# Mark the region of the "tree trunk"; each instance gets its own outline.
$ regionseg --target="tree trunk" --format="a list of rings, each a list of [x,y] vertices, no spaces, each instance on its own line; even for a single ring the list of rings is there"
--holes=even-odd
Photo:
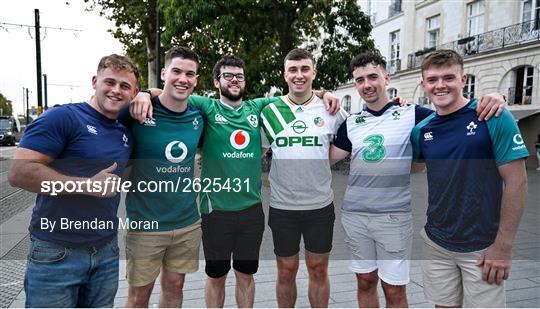
[[[148,60],[147,64],[148,76],[148,88],[157,87],[159,87],[158,82],[158,80],[159,76],[156,76],[156,69],[155,71],[156,64],[156,60],[154,48],[155,48],[154,44],[150,44],[150,41],[147,36],[146,40],[146,47]]]

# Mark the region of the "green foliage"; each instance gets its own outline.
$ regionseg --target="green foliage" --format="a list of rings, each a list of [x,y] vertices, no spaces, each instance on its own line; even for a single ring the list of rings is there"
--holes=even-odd
[[[124,45],[125,53],[137,64],[141,74],[141,85],[146,89],[147,83],[148,70],[147,63],[154,60],[156,56],[154,48],[156,40],[156,22],[155,24],[157,0],[83,0],[90,4],[87,10],[99,10],[99,14],[115,22],[116,29],[109,29],[109,32]],[[147,51],[147,46],[153,47]]]
[[[1,92],[0,94],[0,109],[2,109],[2,115],[7,116],[11,116],[13,112],[12,101],[8,100]]]
[[[259,96],[269,91],[272,85],[286,91],[286,84],[283,78],[283,59],[290,50],[297,47],[304,47],[314,52],[317,59],[318,76],[313,87],[318,88],[333,89],[350,78],[348,63],[353,56],[360,52],[374,49],[374,43],[370,37],[371,25],[368,17],[359,8],[354,0],[229,0],[225,1],[211,0],[204,1],[194,0],[86,0],[101,5],[101,14],[115,21],[117,28],[111,33],[125,45],[127,54],[138,63],[142,72],[146,72],[146,61],[154,58],[153,51],[147,56],[145,38],[155,43],[155,4],[159,5],[162,15],[162,32],[161,40],[164,51],[175,45],[187,46],[195,50],[201,58],[200,75],[197,88],[198,93],[214,90],[211,73],[214,63],[225,54],[234,54],[242,58],[246,63],[247,88],[246,93],[247,97]]]

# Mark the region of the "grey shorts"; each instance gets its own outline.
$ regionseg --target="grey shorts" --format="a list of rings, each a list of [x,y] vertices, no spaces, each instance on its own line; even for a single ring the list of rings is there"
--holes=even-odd
[[[397,285],[406,285],[409,281],[410,256],[412,243],[412,227],[413,225],[412,214],[408,213],[401,214],[388,214],[374,215],[342,211],[342,224],[345,234],[345,240],[350,251],[350,270],[356,273],[364,274],[369,273],[377,269],[379,278],[388,284]]]

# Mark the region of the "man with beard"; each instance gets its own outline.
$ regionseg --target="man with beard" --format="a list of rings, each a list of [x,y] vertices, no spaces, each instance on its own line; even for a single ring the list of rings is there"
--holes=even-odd
[[[200,182],[199,203],[202,216],[203,245],[206,263],[205,270],[208,277],[205,290],[206,303],[208,307],[223,307],[225,296],[225,282],[231,266],[231,254],[236,278],[236,289],[235,294],[238,307],[253,307],[255,284],[253,276],[258,269],[259,250],[264,230],[264,215],[262,208],[260,193],[261,185],[261,143],[258,117],[263,107],[277,99],[265,98],[243,101],[242,98],[245,87],[244,62],[236,56],[225,56],[216,63],[213,70],[214,86],[219,90],[220,100],[190,95],[188,103],[202,111],[206,118],[203,136],[202,158],[203,162]],[[145,93],[136,98],[131,107],[131,115],[143,122],[147,114],[151,117],[151,108],[149,98]],[[153,89],[151,95],[159,95],[161,91]],[[194,185],[190,189],[194,190],[198,187]],[[332,97],[327,93],[326,98]]]

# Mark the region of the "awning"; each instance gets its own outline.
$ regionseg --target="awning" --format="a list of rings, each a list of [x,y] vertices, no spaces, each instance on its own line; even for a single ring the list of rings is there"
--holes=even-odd
[[[536,114],[540,113],[540,109],[529,109],[525,110],[510,110],[515,119],[518,121],[520,120]]]

